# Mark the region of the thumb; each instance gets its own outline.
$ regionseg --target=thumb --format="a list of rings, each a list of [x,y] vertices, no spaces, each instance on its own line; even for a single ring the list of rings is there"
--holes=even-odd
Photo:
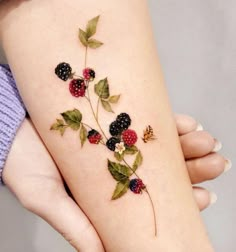
[[[34,212],[41,217],[46,221],[55,229],[78,251],[83,252],[83,251],[90,252],[105,252],[101,241],[96,231],[86,216],[76,203],[69,196],[65,195],[55,195],[55,198],[45,207],[41,208]]]

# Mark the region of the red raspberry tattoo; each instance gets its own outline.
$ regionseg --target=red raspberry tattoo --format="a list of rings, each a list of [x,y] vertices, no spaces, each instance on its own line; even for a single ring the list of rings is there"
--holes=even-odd
[[[87,137],[90,143],[93,144],[99,144],[99,143],[102,138],[101,134],[95,130],[93,129],[88,132],[88,136]]]
[[[128,129],[122,132],[122,138],[124,142],[127,146],[131,146],[135,144],[136,143],[138,138],[136,132],[134,130]]]
[[[71,94],[76,97],[81,97],[85,96],[86,87],[85,83],[83,79],[73,79],[70,83],[69,85],[69,89]]]
[[[89,68],[85,68],[83,71],[83,75],[84,79],[89,81],[93,81],[95,77],[95,71],[93,69]]]

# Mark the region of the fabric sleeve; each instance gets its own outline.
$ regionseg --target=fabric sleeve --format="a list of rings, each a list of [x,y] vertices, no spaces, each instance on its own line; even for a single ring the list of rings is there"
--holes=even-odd
[[[3,184],[2,175],[3,169],[9,152],[17,131],[24,119],[26,115],[26,111],[24,105],[17,89],[16,84],[13,77],[8,65],[0,65],[0,184]]]

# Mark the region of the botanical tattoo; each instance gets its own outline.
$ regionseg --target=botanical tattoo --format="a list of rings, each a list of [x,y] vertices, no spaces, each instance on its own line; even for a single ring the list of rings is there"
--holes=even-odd
[[[79,132],[79,134],[82,148],[87,140],[90,144],[98,145],[102,145],[114,153],[114,161],[108,159],[107,166],[110,173],[116,182],[116,186],[112,196],[112,200],[116,200],[128,192],[128,188],[135,194],[147,193],[152,208],[155,230],[155,235],[157,234],[156,219],[155,211],[153,202],[147,187],[137,173],[137,169],[142,165],[143,157],[141,152],[136,145],[138,138],[137,133],[132,129],[130,129],[131,123],[131,119],[129,115],[124,112],[117,115],[115,120],[109,125],[109,131],[111,136],[107,136],[101,126],[99,119],[99,109],[101,105],[105,111],[114,113],[112,108],[113,104],[118,103],[121,95],[111,95],[108,78],[101,79],[97,82],[93,83],[96,75],[94,69],[87,67],[87,60],[88,50],[98,48],[104,44],[93,37],[96,32],[99,15],[89,21],[85,30],[79,29],[79,40],[85,48],[85,67],[82,72],[82,76],[78,76],[72,69],[70,64],[63,62],[57,65],[55,69],[55,73],[61,80],[65,81],[69,80],[69,91],[73,97],[86,99],[90,108],[98,129],[95,129],[83,121],[82,112],[78,109],[69,110],[61,113],[61,118],[56,120],[56,122],[51,126],[51,130],[59,131],[62,136],[68,128]],[[144,131],[142,139],[145,143],[155,138],[152,127],[149,125]],[[91,87],[97,96],[96,106],[94,106],[90,97],[90,93]],[[132,165],[126,161],[126,155],[132,155],[134,158]]]

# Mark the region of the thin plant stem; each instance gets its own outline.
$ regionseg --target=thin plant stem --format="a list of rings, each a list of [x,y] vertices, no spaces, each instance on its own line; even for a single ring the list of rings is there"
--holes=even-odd
[[[151,205],[153,213],[154,225],[154,233],[156,237],[157,235],[157,222],[155,210],[154,204],[151,196],[147,188],[145,187],[144,191],[146,192],[149,198]]]
[[[72,75],[81,79],[84,77],[74,74]]]
[[[98,98],[96,110],[96,114],[95,112],[91,102],[89,90],[89,86],[88,84],[87,91],[87,96],[85,96],[85,97],[89,103],[90,106],[95,120],[98,126],[106,140],[108,140],[108,139],[101,126],[98,119],[98,115],[100,98],[99,96]],[[155,237],[157,234],[157,230],[156,217],[154,204],[152,200],[151,196],[147,188],[145,187],[144,191],[146,192],[149,198],[152,208],[154,221],[155,231]],[[134,169],[130,166],[124,158],[123,157],[123,161],[136,176],[137,178],[141,179]],[[88,45],[87,47],[86,45],[85,54],[85,60],[84,65],[85,63],[85,69],[87,65]],[[104,145],[106,144],[102,141],[99,142]],[[87,127],[91,128],[90,126],[84,123],[84,125],[89,126]]]
[[[123,160],[123,161],[129,168],[133,173],[134,174],[135,174],[137,178],[141,179],[134,169],[130,166],[124,158],[124,156],[122,160]],[[132,174],[131,173],[131,175],[132,175]]]
[[[83,122],[81,123],[91,129],[94,129],[92,127],[87,124]]]
[[[88,50],[88,46],[86,46],[85,53],[85,60],[84,65],[85,63],[85,69],[87,66],[87,60]]]
[[[157,236],[157,225],[156,216],[154,204],[150,194],[146,186],[145,186],[144,190],[147,194],[149,198],[151,205],[153,214],[154,224],[155,236]],[[122,159],[123,161],[129,168],[133,173],[134,174],[135,174],[137,178],[141,179],[139,175],[136,172],[127,162],[124,158]]]
[[[108,140],[108,139],[99,122],[96,117],[95,111],[94,110],[90,99],[89,88],[87,90],[87,95],[89,96],[85,97],[89,103],[93,114],[95,120],[98,126],[106,140]]]
[[[106,146],[106,145],[103,140],[100,140],[100,143],[105,146]]]
[[[99,122],[97,118],[97,115],[96,115],[91,102],[89,90],[89,85],[86,86],[88,86],[87,89],[87,96],[85,96],[85,97],[89,103],[90,106],[95,120],[98,126],[106,140],[108,140],[108,139]],[[86,45],[85,54],[85,69],[87,65],[88,50],[88,47]]]
[[[100,97],[98,97],[97,103],[96,116],[96,117],[98,121],[98,115],[99,109]]]

